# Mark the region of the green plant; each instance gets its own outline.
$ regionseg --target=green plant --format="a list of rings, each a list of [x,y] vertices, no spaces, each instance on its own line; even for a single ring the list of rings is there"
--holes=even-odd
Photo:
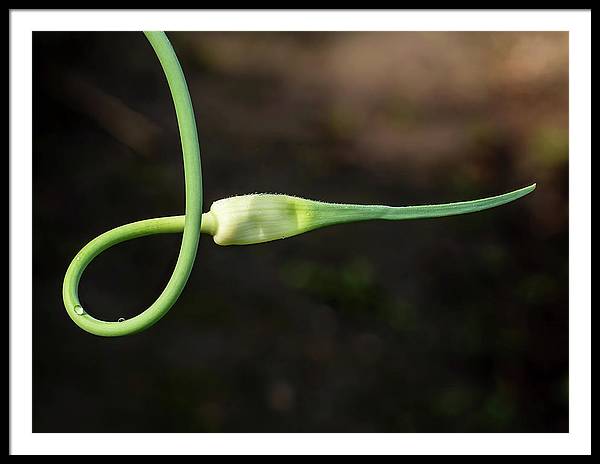
[[[180,133],[184,164],[186,200],[185,215],[150,219],[123,225],[100,235],[83,247],[70,264],[65,275],[62,292],[64,304],[68,314],[77,325],[90,333],[102,336],[119,336],[136,333],[150,327],[166,314],[181,294],[194,264],[200,233],[211,234],[218,245],[243,245],[260,243],[285,238],[330,225],[375,219],[398,220],[439,217],[476,212],[513,201],[533,191],[536,184],[502,195],[471,201],[434,205],[398,207],[371,205],[332,204],[285,195],[259,194],[236,196],[214,202],[208,213],[202,214],[203,199],[200,154],[193,108],[184,75],[172,46],[163,32],[144,32],[160,61],[168,82],[176,111]],[[182,232],[183,236],[179,255],[172,276],[156,301],[142,313],[130,319],[108,322],[94,318],[81,305],[78,295],[78,286],[84,270],[97,255],[116,244],[142,236]]]

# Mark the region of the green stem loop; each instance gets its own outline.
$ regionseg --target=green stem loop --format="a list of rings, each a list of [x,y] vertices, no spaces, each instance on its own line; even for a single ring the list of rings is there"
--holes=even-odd
[[[79,327],[93,334],[103,336],[121,336],[139,332],[153,325],[164,316],[177,300],[184,288],[192,269],[195,260],[200,233],[203,201],[200,155],[196,125],[192,103],[183,72],[176,55],[166,35],[162,32],[144,32],[157,55],[167,79],[175,107],[180,133],[184,164],[186,205],[185,216],[153,219],[125,225],[109,231],[99,236],[90,242],[75,256],[66,273],[63,285],[63,300],[68,314]],[[152,305],[140,314],[130,319],[119,322],[108,322],[97,319],[87,313],[80,303],[78,295],[78,286],[84,270],[97,255],[118,243],[151,234],[180,232],[183,228],[183,236],[180,251],[173,273],[164,290]]]

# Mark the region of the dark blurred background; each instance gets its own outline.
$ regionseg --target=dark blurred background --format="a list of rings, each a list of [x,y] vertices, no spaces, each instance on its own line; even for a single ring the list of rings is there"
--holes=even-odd
[[[147,218],[184,212],[184,181],[176,119],[166,81],[152,49],[141,33],[34,33],[34,264],[34,306],[33,423],[35,432],[567,432],[568,426],[568,33],[169,33],[187,77],[197,118],[204,171],[205,209],[221,197],[252,192],[280,192],[333,202],[404,205],[465,200],[494,195],[537,182],[535,193],[507,206],[468,216],[407,222],[372,222],[332,227],[278,242],[245,247],[217,247],[207,235],[201,238],[196,265],[183,295],[165,318],[145,333],[118,339],[99,338],[80,331],[62,308],[61,283],[70,260],[85,243],[110,228]],[[134,316],[154,301],[172,273],[181,236],[155,236],[121,244],[95,259],[79,286],[82,303],[97,317],[112,320]]]

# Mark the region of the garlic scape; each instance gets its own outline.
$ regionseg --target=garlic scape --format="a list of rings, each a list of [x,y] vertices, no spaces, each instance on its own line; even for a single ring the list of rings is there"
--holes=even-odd
[[[474,212],[495,207],[515,200],[533,191],[536,184],[505,194],[477,200],[446,204],[401,207],[326,203],[287,195],[259,194],[236,196],[214,202],[209,211],[203,214],[202,176],[198,138],[192,102],[183,71],[173,48],[165,34],[159,31],[147,31],[145,35],[156,53],[170,90],[179,126],[185,178],[185,214],[144,220],[122,225],[101,234],[85,245],[75,256],[68,267],[63,281],[62,296],[67,314],[80,328],[95,335],[113,337],[133,334],[149,328],[166,314],[182,293],[194,265],[200,233],[210,234],[218,245],[244,245],[261,243],[286,238],[331,225],[370,220],[401,220],[440,217]],[[94,317],[80,301],[78,289],[84,270],[98,255],[116,244],[143,236],[181,232],[182,236],[180,251],[170,279],[156,300],[145,310],[130,319],[120,318],[116,321],[105,321]]]
[[[329,203],[280,194],[253,194],[231,197],[214,202],[209,211],[202,216],[202,232],[212,235],[215,243],[222,245],[244,245],[261,243],[290,237],[331,225],[370,220],[404,220],[430,218],[465,214],[484,210],[508,203],[526,195],[534,190],[537,185],[533,184],[527,187],[497,196],[476,200],[444,204],[398,207],[378,205],[364,205]]]

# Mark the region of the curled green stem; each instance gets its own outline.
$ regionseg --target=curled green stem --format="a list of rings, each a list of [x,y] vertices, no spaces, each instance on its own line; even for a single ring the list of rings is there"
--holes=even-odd
[[[103,336],[119,336],[139,332],[151,326],[163,317],[177,300],[184,288],[194,264],[200,234],[203,200],[200,155],[195,118],[191,100],[183,72],[176,55],[166,35],[162,32],[144,32],[160,62],[166,77],[174,104],[179,128],[183,155],[185,178],[185,216],[177,218],[153,219],[130,224],[114,229],[101,235],[90,242],[75,256],[66,273],[63,285],[63,301],[68,314],[79,327],[93,334]],[[171,277],[161,294],[152,305],[140,314],[130,319],[119,322],[108,322],[94,318],[81,305],[78,295],[78,287],[81,276],[86,267],[99,253],[116,244],[136,237],[158,233],[168,233],[176,231],[183,233],[179,255]]]
[[[173,48],[163,32],[145,32],[161,64],[171,91],[179,126],[184,163],[186,208],[185,215],[148,219],[124,225],[101,234],[82,248],[68,267],[63,284],[63,300],[68,314],[79,327],[93,334],[103,336],[120,336],[139,332],[151,326],[166,314],[181,294],[194,264],[200,233],[210,234],[218,245],[243,245],[260,243],[286,238],[330,225],[369,220],[401,220],[431,218],[471,213],[499,206],[523,197],[535,189],[536,184],[501,195],[477,200],[445,204],[395,207],[379,205],[357,205],[328,203],[286,195],[264,194],[241,195],[216,201],[207,213],[202,214],[202,180],[197,132],[191,100],[184,76]],[[78,286],[84,270],[94,258],[107,249],[121,242],[149,235],[184,232],[178,259],[171,277],[161,294],[149,308],[131,319],[112,322],[97,319],[90,315],[81,304],[78,295]]]

